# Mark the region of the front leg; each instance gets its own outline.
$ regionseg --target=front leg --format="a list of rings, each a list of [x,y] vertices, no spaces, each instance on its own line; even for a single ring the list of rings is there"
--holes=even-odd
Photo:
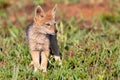
[[[40,69],[44,70],[43,71],[43,72],[47,72],[47,70],[48,58],[50,54],[50,51],[48,50],[46,51],[42,51],[41,54],[41,65]]]
[[[34,72],[36,72],[39,68],[40,67],[39,60],[39,51],[31,50],[31,54],[32,58],[31,66],[33,63],[34,68]]]

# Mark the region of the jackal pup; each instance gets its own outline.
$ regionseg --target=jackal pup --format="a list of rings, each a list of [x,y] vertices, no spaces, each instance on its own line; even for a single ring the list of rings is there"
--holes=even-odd
[[[34,71],[37,71],[39,69],[43,70],[44,73],[45,71],[46,73],[47,69],[48,58],[51,52],[54,56],[55,60],[56,60],[60,61],[61,64],[61,62],[59,49],[58,46],[56,36],[57,36],[56,32],[55,23],[56,25],[55,17],[56,9],[57,5],[56,5],[52,8],[54,9],[49,10],[48,12],[44,12],[44,10],[39,6],[36,7],[35,11],[35,15],[33,23],[32,23],[27,27],[26,32],[27,39],[29,46],[30,52],[32,57],[32,61],[31,61],[30,65],[33,65],[34,67]],[[41,58],[41,62],[40,64],[40,60]]]

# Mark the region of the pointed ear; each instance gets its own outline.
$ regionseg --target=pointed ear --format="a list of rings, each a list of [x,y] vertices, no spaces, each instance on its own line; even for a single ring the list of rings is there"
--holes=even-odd
[[[52,11],[52,15],[54,19],[55,17],[57,7],[57,3],[53,8]]]
[[[40,17],[41,18],[45,16],[44,10],[40,7],[42,6],[37,6],[35,10],[35,17]]]

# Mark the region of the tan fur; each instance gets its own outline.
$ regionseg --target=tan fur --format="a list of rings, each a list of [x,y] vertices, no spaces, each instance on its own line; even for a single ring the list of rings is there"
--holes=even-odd
[[[47,62],[50,52],[51,51],[44,51],[41,53],[41,57],[42,59],[40,69],[44,71],[42,72],[46,72],[47,70]]]
[[[45,13],[40,6],[37,6],[36,11],[35,9],[35,14],[33,28],[32,26],[29,30],[29,36],[28,38],[30,51],[32,58],[32,62],[31,60],[30,66],[33,65],[34,67],[34,71],[37,71],[39,69],[43,70],[44,73],[45,71],[46,73],[47,69],[48,58],[50,54],[49,45],[50,47],[50,42],[47,36],[47,34],[55,35],[55,25],[53,24],[57,23],[55,21],[55,11],[56,7],[55,7],[51,10],[49,10],[49,11]],[[56,60],[60,61],[60,57],[58,56],[54,58],[56,59],[54,60]],[[40,59],[40,52],[41,54],[41,65],[39,61]]]

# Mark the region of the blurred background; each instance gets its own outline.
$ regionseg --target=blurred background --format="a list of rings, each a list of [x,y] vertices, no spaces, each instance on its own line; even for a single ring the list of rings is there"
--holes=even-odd
[[[5,26],[9,24],[9,26],[13,24],[14,25],[19,25],[23,26],[23,24],[27,24],[31,22],[33,20],[34,14],[34,10],[36,6],[38,4],[42,6],[46,11],[51,8],[57,3],[58,5],[57,19],[63,21],[63,20],[67,20],[72,18],[76,18],[76,23],[78,23],[79,27],[83,27],[83,23],[85,22],[88,26],[89,27],[91,27],[91,21],[96,21],[102,17],[103,20],[103,18],[107,19],[106,18],[110,20],[114,21],[114,17],[115,18],[118,18],[119,14],[118,12],[120,11],[119,6],[119,0],[29,0],[27,1],[23,0],[19,1],[13,0],[7,1],[9,0],[0,0],[0,18],[1,20],[0,25]],[[117,20],[119,19],[115,19]]]
[[[0,0],[0,80],[120,80],[120,0]],[[27,25],[31,23],[33,21],[35,8],[38,4],[39,5],[46,11],[52,8],[55,4],[58,4],[57,12],[56,14],[57,24],[56,26],[58,30],[57,37],[60,50],[62,54],[62,60],[63,58],[62,67],[58,67],[57,62],[54,62],[53,57],[50,57],[49,61],[48,72],[45,74],[41,72],[33,73],[33,69],[28,66],[31,60],[31,57],[29,53],[29,49],[26,43],[25,38],[25,32]]]

